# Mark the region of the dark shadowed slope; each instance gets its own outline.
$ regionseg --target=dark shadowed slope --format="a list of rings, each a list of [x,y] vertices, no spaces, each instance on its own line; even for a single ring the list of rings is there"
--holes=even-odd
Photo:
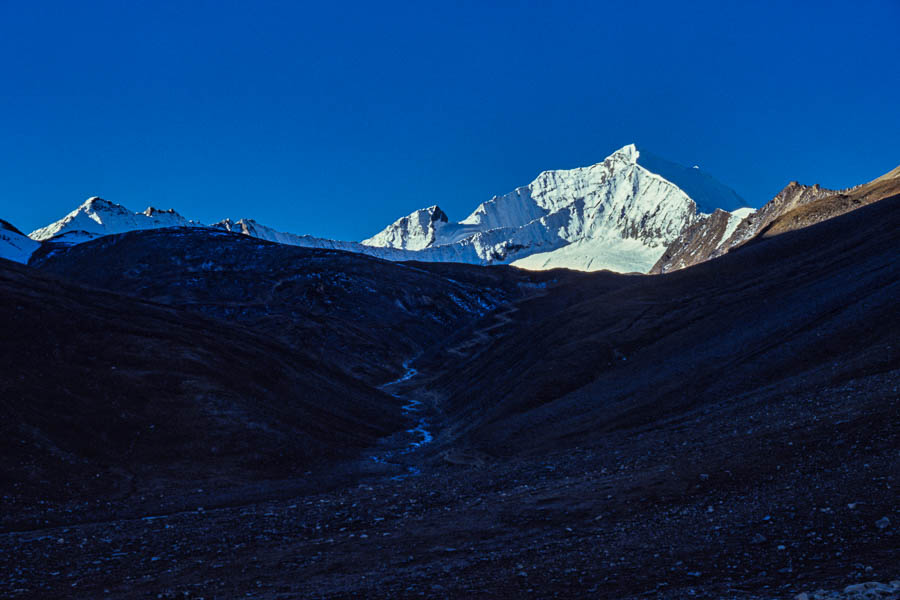
[[[606,275],[556,288],[553,294],[521,302],[513,323],[496,330],[494,342],[462,360],[450,353],[441,358],[451,372],[440,382],[451,401],[449,411],[463,437],[491,452],[532,452],[591,442],[607,430],[648,426],[701,406],[713,412],[741,398],[755,397],[757,402],[782,402],[797,391],[829,390],[857,377],[896,372],[900,364],[900,317],[896,308],[900,292],[900,213],[898,196],[802,230],[758,241],[719,259],[661,277],[626,277]],[[885,405],[886,415],[897,409]]]
[[[200,312],[228,323],[240,323],[287,343],[298,353],[327,362],[375,384],[397,377],[402,362],[521,292],[518,283],[549,276],[531,274],[507,267],[480,270],[463,265],[444,267],[394,263],[352,253],[282,245],[215,230],[185,228],[129,232],[38,255],[29,264],[51,273],[94,286]]]
[[[78,286],[7,261],[0,261],[0,445],[3,457],[0,474],[4,498],[38,496],[45,499],[79,495],[117,497],[158,486],[169,490],[203,486],[203,481],[222,478],[233,485],[258,478],[295,476],[317,460],[353,455],[399,425],[393,399],[330,367],[299,356],[283,343],[234,324],[228,325],[182,310]]]

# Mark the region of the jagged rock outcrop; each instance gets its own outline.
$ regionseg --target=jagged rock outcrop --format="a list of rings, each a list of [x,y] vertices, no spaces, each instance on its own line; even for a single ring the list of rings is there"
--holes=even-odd
[[[650,271],[650,274],[657,274],[679,269],[707,260],[717,253],[725,244],[739,224],[754,213],[753,209],[740,209],[732,213],[720,210],[716,210],[713,214],[703,217],[687,228],[667,249]]]

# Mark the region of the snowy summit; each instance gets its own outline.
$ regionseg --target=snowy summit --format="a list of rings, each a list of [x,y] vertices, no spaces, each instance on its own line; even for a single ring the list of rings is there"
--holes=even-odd
[[[58,221],[32,232],[29,236],[32,240],[43,241],[53,238],[70,243],[77,243],[95,238],[100,236],[142,229],[198,225],[194,221],[189,221],[171,209],[163,211],[149,206],[144,212],[132,212],[120,205],[97,197],[91,197],[73,211]]]
[[[428,219],[428,211],[441,211],[436,207],[419,211],[397,221],[363,243],[367,245],[419,251],[418,260],[448,260],[486,264],[505,263],[532,269],[564,267],[582,270],[648,271],[671,243],[702,214],[710,214],[718,208],[731,212],[746,205],[735,192],[699,170],[681,166],[640,151],[633,143],[616,151],[602,162],[588,167],[543,172],[530,184],[481,204],[466,219],[453,223]]]

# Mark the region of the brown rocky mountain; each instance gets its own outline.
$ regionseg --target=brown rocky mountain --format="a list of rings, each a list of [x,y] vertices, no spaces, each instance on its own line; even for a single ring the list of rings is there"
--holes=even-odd
[[[900,193],[900,166],[869,183],[809,200],[782,211],[758,230],[761,235],[767,237],[806,227],[835,217],[869,204]]]
[[[680,269],[708,260],[721,249],[727,240],[723,239],[728,232],[729,221],[734,217],[726,211],[716,210],[713,214],[700,219],[685,229],[679,237],[671,244],[649,272],[651,274],[658,274]]]
[[[680,269],[715,258],[743,245],[759,235],[775,235],[814,224],[834,217],[864,205],[893,195],[900,191],[900,166],[890,172],[869,183],[844,190],[831,190],[818,185],[806,186],[795,181],[790,183],[759,210],[745,217],[727,238],[723,239],[727,226],[727,216],[716,213],[696,223],[671,244],[650,271],[653,275]]]

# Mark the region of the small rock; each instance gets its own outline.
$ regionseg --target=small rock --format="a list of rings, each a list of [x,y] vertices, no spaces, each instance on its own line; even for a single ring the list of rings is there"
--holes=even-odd
[[[763,535],[761,533],[757,533],[751,540],[750,544],[761,544],[766,542],[767,538]]]
[[[886,515],[874,523],[877,528],[882,530],[887,528],[890,524],[890,520]]]

